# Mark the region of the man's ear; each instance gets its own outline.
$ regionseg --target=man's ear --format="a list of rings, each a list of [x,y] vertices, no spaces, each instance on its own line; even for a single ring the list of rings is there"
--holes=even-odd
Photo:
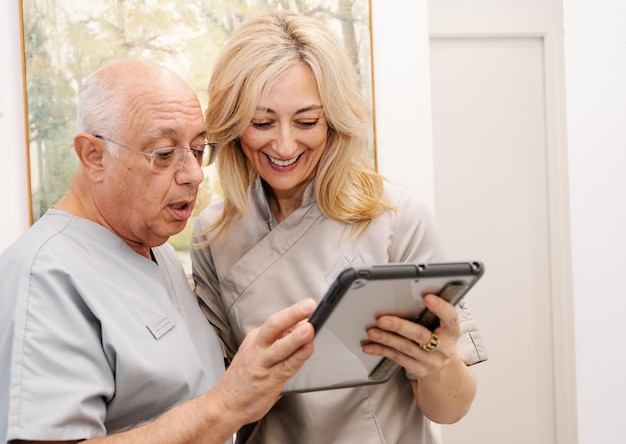
[[[74,148],[81,166],[92,181],[97,182],[102,181],[104,169],[103,159],[104,143],[90,134],[80,133],[74,137]]]

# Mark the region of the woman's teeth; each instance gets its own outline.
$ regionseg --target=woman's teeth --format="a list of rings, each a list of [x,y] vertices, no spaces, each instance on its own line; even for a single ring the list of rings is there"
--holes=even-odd
[[[298,160],[299,156],[297,156],[289,160],[284,161],[268,156],[269,160],[274,164],[281,167],[285,167],[290,165],[294,163]]]

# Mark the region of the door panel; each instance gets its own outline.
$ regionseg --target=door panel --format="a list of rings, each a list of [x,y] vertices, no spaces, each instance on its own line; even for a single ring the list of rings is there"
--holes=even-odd
[[[438,224],[450,260],[482,260],[486,267],[486,274],[467,298],[478,323],[490,357],[488,361],[473,368],[478,380],[478,393],[471,411],[460,423],[442,428],[445,444],[464,443],[551,444],[555,442],[555,404],[552,325],[549,222],[543,39],[538,37],[431,38],[431,65],[435,178],[435,211]]]

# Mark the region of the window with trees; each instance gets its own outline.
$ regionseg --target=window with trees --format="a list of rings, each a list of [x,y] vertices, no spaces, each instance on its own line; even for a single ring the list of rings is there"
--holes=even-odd
[[[206,87],[215,57],[232,32],[247,18],[268,10],[279,8],[296,10],[325,22],[342,38],[360,76],[364,94],[373,102],[371,70],[370,0],[19,0],[22,19],[27,121],[27,133],[30,180],[31,222],[35,221],[68,190],[75,167],[73,144],[77,98],[83,78],[102,64],[119,58],[140,57],[149,59],[169,67],[185,78],[197,92],[204,107],[206,100]],[[209,167],[196,204],[195,214],[221,195],[218,182]],[[170,240],[189,272],[188,253],[194,216],[183,232]],[[372,130],[371,151],[374,160],[374,139]]]

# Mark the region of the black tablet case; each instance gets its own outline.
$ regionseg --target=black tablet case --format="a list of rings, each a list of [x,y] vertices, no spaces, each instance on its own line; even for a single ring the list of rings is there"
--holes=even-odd
[[[479,261],[465,262],[437,263],[428,264],[396,263],[348,268],[342,271],[328,290],[309,320],[315,326],[314,353],[295,376],[285,383],[283,394],[333,389],[383,383],[389,380],[399,369],[398,365],[387,359],[364,354],[361,350],[363,344],[367,339],[366,330],[375,324],[375,319],[384,314],[392,314],[417,321],[432,330],[438,327],[438,318],[423,306],[422,298],[425,294],[434,293],[445,298],[455,306],[462,299],[483,274],[485,266]]]

